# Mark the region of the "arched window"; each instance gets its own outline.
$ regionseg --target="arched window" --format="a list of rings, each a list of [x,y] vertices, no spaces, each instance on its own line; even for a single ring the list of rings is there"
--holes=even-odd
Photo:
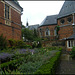
[[[45,33],[46,36],[50,36],[50,31],[47,27]]]
[[[57,28],[55,28],[54,31],[54,36],[58,35],[57,34]]]

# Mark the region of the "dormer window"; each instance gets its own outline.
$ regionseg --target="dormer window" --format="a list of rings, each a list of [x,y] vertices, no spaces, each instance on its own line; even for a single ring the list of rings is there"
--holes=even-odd
[[[64,24],[65,20],[63,19],[61,19],[60,22],[62,24]]]
[[[72,18],[70,17],[68,18],[67,19],[68,22],[72,22]]]

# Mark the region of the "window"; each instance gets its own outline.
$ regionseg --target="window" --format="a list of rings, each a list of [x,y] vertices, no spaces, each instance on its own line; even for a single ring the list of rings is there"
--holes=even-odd
[[[57,29],[55,27],[54,32],[54,36],[58,35],[57,34]]]
[[[5,18],[8,19],[9,19],[9,6],[5,4]]]
[[[47,28],[46,27],[45,35],[48,36],[50,35],[50,30]]]
[[[69,48],[73,48],[71,47],[75,46],[75,40],[71,40],[67,41],[67,47]]]
[[[42,29],[40,29],[40,35],[42,38]]]
[[[5,5],[5,17],[6,21],[5,19],[5,24],[10,25],[9,19],[10,21],[10,9],[8,5],[6,3]]]
[[[68,18],[67,19],[68,22],[72,22],[72,18],[70,17]]]
[[[65,20],[63,19],[61,19],[60,22],[62,24],[64,24]]]

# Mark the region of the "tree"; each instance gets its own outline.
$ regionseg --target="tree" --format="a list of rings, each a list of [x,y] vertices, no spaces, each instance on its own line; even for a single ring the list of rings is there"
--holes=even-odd
[[[24,38],[30,41],[34,40],[33,39],[33,31],[28,29],[29,28],[26,28],[22,29],[22,37],[26,37]]]
[[[36,29],[32,30],[30,30],[27,28],[23,28],[22,31],[22,37],[24,37],[26,42],[26,40],[31,41],[38,41],[39,39],[37,32],[37,30]]]

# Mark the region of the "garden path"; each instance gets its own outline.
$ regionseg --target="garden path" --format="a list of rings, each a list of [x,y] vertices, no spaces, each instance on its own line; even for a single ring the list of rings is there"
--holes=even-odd
[[[61,55],[61,58],[60,63],[56,70],[56,74],[75,74],[75,59],[73,59],[71,58],[69,53],[65,51],[63,51]]]

